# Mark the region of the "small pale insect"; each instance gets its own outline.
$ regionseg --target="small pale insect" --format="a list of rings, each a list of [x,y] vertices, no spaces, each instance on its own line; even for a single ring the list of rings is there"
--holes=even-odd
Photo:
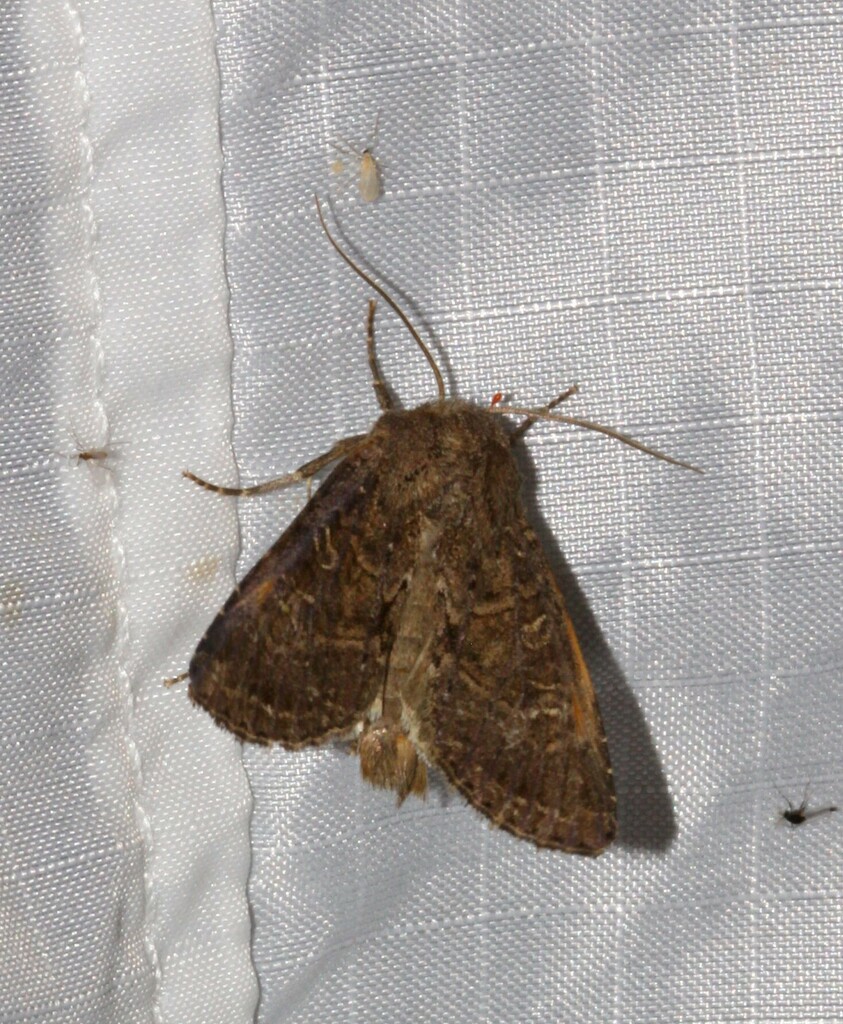
[[[360,160],[359,190],[364,201],[369,202],[375,201],[381,195],[381,185],[378,164],[369,149],[363,151]]]
[[[78,466],[82,463],[87,463],[89,467],[98,467],[109,472],[113,471],[112,462],[120,445],[107,441],[101,445],[85,446],[74,434],[74,446],[75,450],[69,453],[56,450],[55,454],[74,463]]]
[[[78,463],[82,461],[91,462],[95,462],[105,464],[111,454],[108,448],[95,448],[77,452],[70,458],[75,458]]]
[[[361,151],[345,140],[331,144],[340,156],[332,162],[331,169],[334,174],[340,175],[350,169],[342,157],[353,159],[359,173],[358,182],[358,188],[362,199],[366,202],[373,202],[378,199],[382,191],[380,169],[373,152],[377,139],[378,123],[377,117],[370,143]]]

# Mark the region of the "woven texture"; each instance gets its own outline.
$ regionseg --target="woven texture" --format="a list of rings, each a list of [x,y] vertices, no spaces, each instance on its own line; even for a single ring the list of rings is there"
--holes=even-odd
[[[0,757],[0,1021],[328,1022],[830,1022],[843,1018],[842,812],[792,829],[777,822],[785,798],[843,804],[843,640],[841,203],[843,196],[843,14],[837,5],[785,3],[284,3],[267,0],[113,0],[108,4],[18,0],[0,15],[3,259],[3,517],[0,604],[3,686]],[[314,217],[313,192],[330,199],[342,237],[391,290],[429,339],[453,393],[485,403],[499,390],[520,404],[541,404],[575,381],[581,389],[565,411],[614,426],[706,470],[701,478],[584,431],[540,424],[525,438],[525,496],[561,579],[602,706],[619,794],[620,838],[598,861],[546,852],[494,830],[442,784],[402,806],[360,781],[356,761],[332,747],[295,753],[239,746],[160,679],[180,672],[218,604],[307,500],[303,488],[235,503],[192,488],[178,476],[184,466],[221,483],[260,481],[294,468],[377,416],[365,355],[366,288],[336,259]],[[376,332],[385,377],[407,407],[435,395],[431,373],[402,326],[381,306]],[[385,195],[366,205],[352,174],[331,171],[342,141],[375,148]],[[82,447],[115,444],[110,468],[68,461],[77,435]]]
[[[20,0],[0,8],[3,99],[0,108],[2,311],[2,547],[0,551],[0,730],[0,1020],[99,1023],[249,1021],[255,994],[247,903],[249,794],[235,744],[192,714],[183,694],[165,691],[161,680],[181,670],[187,650],[228,588],[237,532],[232,509],[203,510],[178,472],[198,448],[228,449],[230,345],[222,264],[223,212],[219,182],[218,83],[211,16],[199,3],[68,3]],[[108,451],[106,461],[74,459],[76,448]]]

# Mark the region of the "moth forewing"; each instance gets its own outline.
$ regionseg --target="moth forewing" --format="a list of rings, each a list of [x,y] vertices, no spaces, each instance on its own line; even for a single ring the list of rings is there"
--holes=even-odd
[[[433,592],[432,601],[417,600],[420,622],[409,624],[408,635],[431,635],[422,672],[416,668],[402,694],[409,720],[417,725],[414,739],[429,762],[442,769],[451,782],[494,823],[537,844],[579,853],[599,854],[615,834],[615,797],[605,740],[593,689],[559,590],[537,537],[527,522],[519,492],[519,480],[509,441],[496,418],[480,408],[452,401],[437,414],[447,423],[429,453],[437,453],[433,479],[440,477],[441,452],[448,451],[450,467],[441,483],[444,496],[435,505],[437,527],[429,564],[420,568]]]

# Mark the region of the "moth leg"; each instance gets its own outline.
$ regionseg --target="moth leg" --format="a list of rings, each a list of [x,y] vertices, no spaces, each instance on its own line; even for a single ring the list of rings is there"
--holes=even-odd
[[[208,482],[185,469],[182,475],[204,489],[228,496],[253,496],[271,492],[310,478],[327,465],[348,455],[365,439],[367,435],[352,435],[337,442],[331,449],[290,473],[263,483],[243,488],[226,487]]]
[[[375,352],[374,327],[374,321],[377,301],[370,299],[368,304],[367,325],[367,348],[368,360],[373,379],[373,385],[379,406],[384,411],[390,410],[393,406],[386,384],[381,375]]]
[[[541,412],[546,413],[569,398],[577,394],[579,389],[578,385],[574,384],[561,393],[553,400],[545,406],[541,408]],[[537,422],[536,418],[532,418],[528,417],[516,428],[510,436],[511,442],[518,440]]]

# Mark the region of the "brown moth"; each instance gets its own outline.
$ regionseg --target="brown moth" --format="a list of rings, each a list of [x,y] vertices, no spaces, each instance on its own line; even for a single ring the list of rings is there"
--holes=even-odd
[[[490,409],[446,397],[443,380],[432,356],[395,302],[342,252],[326,227],[317,200],[320,221],[336,251],[401,317],[434,370],[439,397],[410,411],[393,408],[374,353],[374,300],[368,305],[368,358],[382,415],[368,434],[345,438],[324,454],[289,475],[247,489],[219,487],[186,472],[186,476],[207,489],[228,495],[259,494],[308,478],[333,461],[338,463],[291,525],[236,588],[199,643],[189,667],[189,697],[240,739],[294,749],[352,735],[364,779],[405,796],[426,791],[427,766],[436,767],[491,823],[541,846],[594,856],[606,848],[616,833],[616,797],[605,736],[592,683],[558,585],[522,503],[512,440],[539,418],[575,423],[610,434],[647,451],[653,451],[608,428],[549,412],[570,390],[542,409],[518,410],[496,403]],[[500,413],[513,411],[528,416],[517,431],[508,434]]]

